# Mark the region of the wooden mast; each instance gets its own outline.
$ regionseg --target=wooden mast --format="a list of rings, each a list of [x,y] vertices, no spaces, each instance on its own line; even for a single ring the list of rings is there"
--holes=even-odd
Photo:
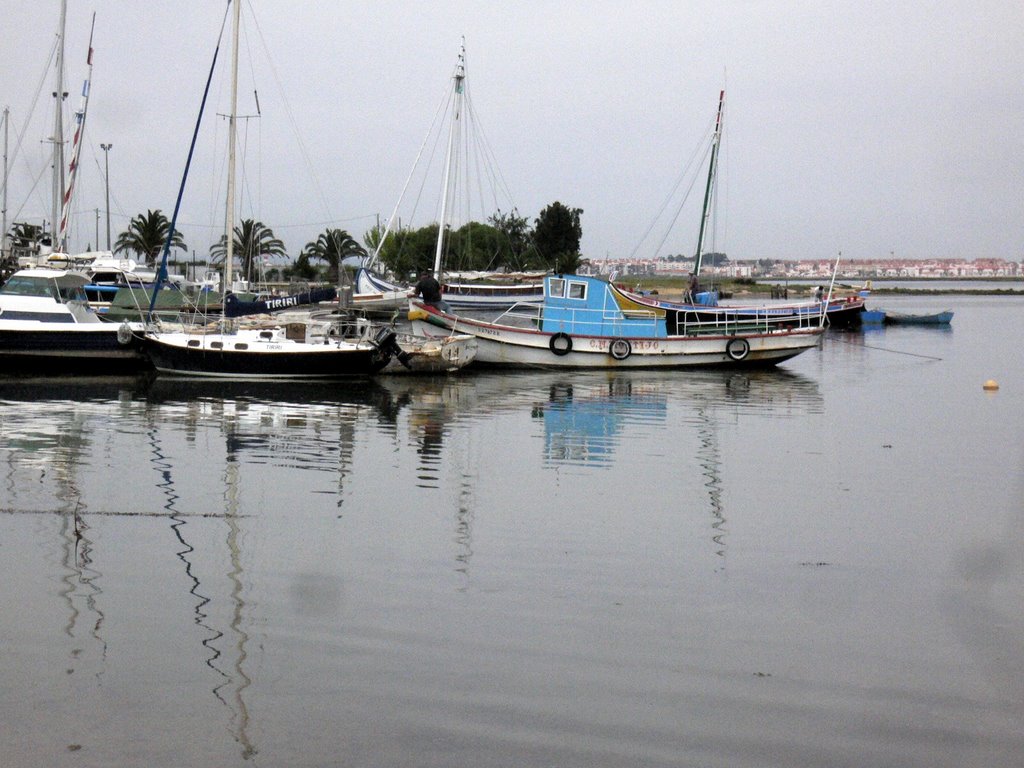
[[[465,72],[464,62],[465,56],[465,48],[463,42],[460,52],[454,76],[453,115],[449,133],[449,138],[446,157],[441,210],[434,265],[434,277],[440,281],[441,277],[441,263],[444,250],[445,229],[447,224],[447,214],[451,184],[451,169],[454,162],[454,155],[463,97]]]
[[[8,158],[9,108],[5,106],[3,113],[4,133],[3,168],[2,215],[2,228],[0,228],[0,263],[6,260],[8,253],[7,218],[8,186]]]
[[[231,104],[228,119],[229,133],[226,214],[225,219],[226,245],[224,288],[225,292],[231,289],[232,281],[234,211],[235,199],[235,168],[238,60],[240,15],[241,5],[240,0],[233,0],[234,4],[231,79]]]
[[[71,156],[65,190],[63,196],[58,235],[54,243],[55,252],[67,253],[68,229],[72,198],[78,169],[82,138],[87,114],[91,84],[93,50],[92,46],[95,21],[95,12],[91,24],[87,58],[87,75],[83,84],[81,105],[79,111],[74,114],[76,123],[71,152]],[[96,249],[100,248],[97,242]]]
[[[717,160],[721,134],[723,105],[724,101],[724,88],[720,93],[720,99],[717,112],[715,129],[712,143],[708,175],[700,225],[698,241],[693,271],[695,275],[699,275],[702,259],[707,226],[710,214],[710,209],[717,169]]]
[[[67,6],[66,0],[62,0],[57,38],[55,77],[55,89],[53,95],[55,100],[54,127],[52,139],[53,145],[52,215],[51,228],[51,243],[53,250],[57,250],[57,230],[64,193],[63,103],[64,95],[64,47]]]

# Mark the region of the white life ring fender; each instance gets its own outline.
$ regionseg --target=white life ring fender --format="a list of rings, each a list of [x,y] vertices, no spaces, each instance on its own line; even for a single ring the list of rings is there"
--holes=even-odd
[[[619,337],[612,340],[609,344],[609,353],[615,360],[624,360],[630,356],[632,349],[630,342],[627,339]]]
[[[123,346],[129,345],[133,337],[133,333],[127,322],[125,322],[118,326],[116,335],[118,343]]]
[[[572,351],[573,345],[571,337],[567,334],[562,332],[558,332],[551,336],[549,343],[549,347],[552,353],[558,356],[563,356]]]
[[[749,342],[743,338],[732,338],[726,345],[726,353],[733,361],[742,361],[748,356],[750,349]]]

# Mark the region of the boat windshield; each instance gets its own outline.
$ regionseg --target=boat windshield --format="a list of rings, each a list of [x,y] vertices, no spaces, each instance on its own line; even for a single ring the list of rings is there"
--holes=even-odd
[[[88,300],[84,291],[84,279],[76,279],[69,276],[65,276],[58,278],[24,275],[12,275],[0,289],[0,294],[9,295],[39,297],[48,297],[60,302],[65,302],[71,300],[84,301]]]
[[[0,293],[8,295],[31,296],[44,296],[56,298],[55,293],[57,289],[56,285],[52,279],[38,277],[20,276],[14,275],[0,289]]]

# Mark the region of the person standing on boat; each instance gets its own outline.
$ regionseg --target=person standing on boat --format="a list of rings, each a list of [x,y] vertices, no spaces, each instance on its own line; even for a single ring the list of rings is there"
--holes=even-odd
[[[819,285],[815,290],[815,300],[819,302],[823,301],[824,295],[824,291],[823,287]]]
[[[700,291],[699,281],[696,273],[692,272],[688,274],[690,279],[687,291],[689,295],[689,303],[697,303],[697,295]]]
[[[446,311],[447,307],[442,298],[442,292],[440,284],[430,271],[424,270],[420,275],[419,279],[413,290],[412,295],[421,297],[424,303],[430,306]]]

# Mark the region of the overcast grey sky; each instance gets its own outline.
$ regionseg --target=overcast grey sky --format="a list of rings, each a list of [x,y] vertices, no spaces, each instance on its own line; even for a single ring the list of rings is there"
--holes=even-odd
[[[531,220],[552,200],[583,209],[584,257],[651,256],[657,243],[636,247],[713,118],[720,87],[728,93],[714,248],[737,258],[801,258],[946,257],[1024,258],[1024,6],[1019,0],[808,2],[642,2],[321,2],[244,0],[239,114],[254,114],[254,83],[263,117],[240,127],[246,148],[241,214],[271,225],[294,254],[328,225],[346,229],[357,238],[393,209],[448,83],[464,36],[473,104],[516,207]],[[96,10],[93,81],[71,251],[95,241],[95,208],[104,208],[101,142],[114,144],[109,155],[114,237],[131,216],[152,207],[172,212],[198,105],[225,8],[220,0],[69,0],[66,42],[67,87],[72,108],[77,107],[92,12]],[[5,42],[0,53],[0,104],[11,107],[11,153],[40,83],[57,28],[59,0],[1,0]],[[227,39],[179,224],[188,245],[203,256],[222,231],[225,125],[214,113],[227,111]],[[49,176],[30,194],[33,179],[44,169],[52,117],[52,76],[47,72],[40,100],[11,173],[8,219],[49,220]],[[697,214],[684,213],[661,251],[692,254],[697,239]]]

